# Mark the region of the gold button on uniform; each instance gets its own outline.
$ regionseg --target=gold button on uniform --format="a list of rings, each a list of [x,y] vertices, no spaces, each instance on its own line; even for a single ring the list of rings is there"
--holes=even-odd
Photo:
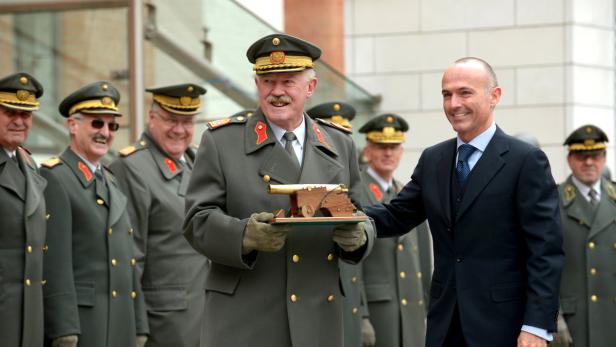
[[[591,300],[592,302],[596,302],[598,301],[598,297],[595,295],[591,295]]]
[[[47,221],[50,217],[50,214],[46,214],[46,219]]]
[[[422,273],[421,272],[417,272],[416,275],[418,279],[421,279],[422,277]]]
[[[406,273],[403,271],[399,273],[400,278],[403,279],[406,277]]]
[[[48,250],[48,246],[46,243],[42,248],[43,252],[47,252]]]
[[[270,181],[271,179],[269,175],[264,175],[263,178],[262,178],[265,183],[271,182]]]
[[[134,231],[133,232],[133,228],[130,228],[128,232],[130,236],[131,235],[132,235]]]
[[[135,291],[131,291],[131,298],[134,299],[137,297],[137,293]]]
[[[333,253],[329,253],[327,256],[327,260],[331,262],[332,261],[334,260],[334,255]]]
[[[27,286],[31,286],[31,280],[30,279],[26,279],[25,281],[25,285]]]
[[[33,249],[32,250],[32,246],[28,245],[27,248],[27,253],[32,253]]]
[[[291,302],[295,303],[298,299],[296,295],[294,294],[293,293],[290,297]]]
[[[136,266],[136,260],[133,258],[132,257],[130,262],[132,267],[133,265],[133,267]]]
[[[420,306],[423,306],[424,302],[424,301],[420,299],[418,302],[419,307]]]
[[[404,298],[400,300],[402,301],[401,302],[402,306],[406,306],[408,303],[406,299]]]
[[[355,315],[358,313],[358,309],[357,307],[353,307],[352,310],[352,314]]]
[[[109,236],[110,236],[114,233],[113,232],[112,228],[109,228],[108,231],[107,230]]]
[[[333,302],[335,300],[335,296],[334,295],[330,295],[327,297],[327,301],[329,302]]]
[[[597,273],[597,269],[595,268],[591,268],[590,270],[590,274],[593,276],[595,276]]]
[[[616,243],[615,244],[614,242],[613,247],[616,251]]]
[[[588,243],[588,248],[590,249],[594,249],[595,247],[595,243],[591,241],[591,242]]]
[[[292,260],[294,263],[298,263],[300,260],[300,259],[299,255],[296,254],[292,256]]]
[[[402,244],[398,244],[398,251],[404,251],[404,245]]]
[[[46,280],[42,280],[41,283],[41,285],[45,286],[43,285],[45,285],[47,281]]]
[[[354,276],[351,278],[351,282],[353,283],[357,283],[357,279],[358,280],[356,276]]]
[[[104,203],[105,202],[101,199],[97,199],[96,202],[98,205],[103,205]]]
[[[117,260],[116,259],[112,259],[111,262],[112,266],[116,266],[117,264]]]
[[[113,290],[112,293],[111,292],[113,298],[116,298],[118,294],[117,291]]]

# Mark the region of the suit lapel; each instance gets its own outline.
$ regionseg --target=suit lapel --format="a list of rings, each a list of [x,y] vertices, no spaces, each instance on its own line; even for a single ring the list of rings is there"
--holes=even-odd
[[[607,192],[605,188],[603,188],[600,201],[589,233],[589,238],[593,237],[597,234],[603,231],[608,226],[615,222],[616,210],[616,205],[612,199],[612,198]],[[602,181],[602,187],[606,186],[610,182]]]
[[[315,122],[304,114],[306,126],[306,139],[304,149],[304,156],[302,168],[301,175],[299,181],[301,183],[332,183],[336,184],[344,182],[335,182],[336,178],[343,169],[342,165],[336,161],[338,155],[331,138],[325,130],[324,130]]]
[[[60,159],[70,168],[73,173],[77,178],[84,188],[88,188],[94,181],[94,175],[89,169],[85,162],[78,157],[69,147],[60,155]]]
[[[0,167],[3,166],[2,171],[0,174],[0,186],[12,191],[23,201],[24,201],[26,197],[24,176],[16,165],[12,163],[5,151],[0,147]]]
[[[509,150],[509,146],[505,140],[504,134],[498,127],[496,132],[479,160],[469,175],[462,201],[457,213],[456,221],[459,219],[493,178],[501,169],[506,164],[501,156]]]
[[[451,220],[451,182],[453,173],[452,169],[456,151],[456,138],[450,140],[445,149],[441,154],[441,156],[437,164],[436,173],[437,171],[437,182],[442,211],[444,211],[447,223],[450,224]]]
[[[107,184],[109,192],[109,207],[108,222],[108,226],[114,225],[120,218],[126,209],[127,202],[127,198],[120,191],[117,187],[115,183],[115,179],[111,175],[107,174]]]
[[[25,154],[21,153],[18,157],[24,170],[24,174],[26,181],[26,194],[25,209],[26,217],[31,216],[36,210],[43,198],[42,192],[43,192],[47,184],[46,180],[39,175],[33,165],[30,161],[26,162]]]

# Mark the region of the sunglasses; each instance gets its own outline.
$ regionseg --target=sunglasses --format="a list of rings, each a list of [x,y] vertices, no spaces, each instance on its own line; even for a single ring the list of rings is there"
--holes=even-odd
[[[91,122],[91,126],[95,129],[102,129],[106,123],[104,120],[98,119],[93,119]],[[119,123],[115,122],[109,122],[107,124],[109,131],[114,132],[118,130],[119,128]]]

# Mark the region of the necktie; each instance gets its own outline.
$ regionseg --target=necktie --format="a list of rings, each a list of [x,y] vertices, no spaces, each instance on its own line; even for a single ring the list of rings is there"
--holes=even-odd
[[[456,169],[457,178],[461,188],[464,188],[469,174],[470,174],[470,168],[468,164],[468,158],[472,155],[476,148],[471,145],[467,144],[462,144],[458,149],[458,159]]]
[[[598,203],[598,195],[597,191],[593,188],[591,188],[588,194],[588,195],[590,198],[590,203],[592,207],[596,207]]]
[[[100,167],[95,170],[95,178],[96,192],[98,196],[108,203],[109,202],[108,189],[106,185],[103,173]]]
[[[297,167],[300,167],[300,164],[296,154],[293,148],[293,141],[297,139],[296,138],[295,134],[292,132],[284,132],[286,133],[282,136],[285,138],[285,149],[288,154],[292,157],[294,161],[297,165]]]
[[[18,169],[19,167],[20,172],[24,173],[23,172],[22,169],[19,164],[19,162],[16,156],[16,154],[15,154],[11,156],[10,155],[10,159],[12,159],[12,160],[16,166]]]

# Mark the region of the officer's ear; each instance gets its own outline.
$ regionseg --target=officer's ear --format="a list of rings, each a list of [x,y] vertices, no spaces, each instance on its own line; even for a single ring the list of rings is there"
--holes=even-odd
[[[75,135],[77,131],[78,125],[78,121],[72,116],[68,118],[66,122],[66,127],[68,128],[70,136],[71,135]]]

